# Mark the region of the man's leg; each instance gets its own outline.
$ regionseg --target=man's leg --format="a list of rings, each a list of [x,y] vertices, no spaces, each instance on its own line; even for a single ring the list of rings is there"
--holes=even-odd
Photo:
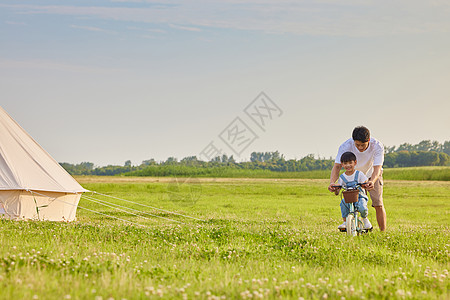
[[[371,197],[372,202],[372,206],[375,208],[377,221],[380,231],[384,231],[386,228],[386,213],[384,208],[383,199],[383,179],[381,175],[375,184],[374,189],[369,192]]]
[[[386,228],[386,213],[384,207],[385,206],[374,206],[376,213],[377,222],[380,229],[380,231],[384,231]]]

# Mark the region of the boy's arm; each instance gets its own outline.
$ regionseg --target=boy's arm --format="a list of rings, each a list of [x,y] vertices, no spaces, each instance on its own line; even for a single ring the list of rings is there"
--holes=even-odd
[[[336,188],[332,186],[334,186],[339,177],[339,171],[341,170],[342,166],[341,164],[335,163],[331,172],[330,179],[330,183],[328,189],[331,192],[335,192],[336,190]]]

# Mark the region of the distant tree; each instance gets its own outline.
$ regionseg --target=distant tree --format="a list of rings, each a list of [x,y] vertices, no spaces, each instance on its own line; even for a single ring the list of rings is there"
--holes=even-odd
[[[430,140],[424,140],[419,143],[420,144],[415,145],[414,150],[419,151],[430,151],[432,147],[432,144]]]
[[[398,153],[396,152],[391,152],[385,155],[384,163],[384,167],[385,166],[389,168],[392,168],[396,166],[397,162]]]
[[[411,155],[409,151],[403,150],[405,151],[399,151],[398,153],[397,160],[396,158],[397,164],[401,167],[407,167],[411,165]]]
[[[216,163],[220,163],[221,161],[221,157],[219,156],[212,158],[210,162]]]
[[[83,162],[79,164],[80,167],[87,170],[93,170],[94,166],[94,164],[90,162]]]
[[[184,158],[179,162],[185,162],[198,161],[197,157],[195,156],[189,156]]]
[[[408,143],[403,143],[405,144],[401,144],[396,150],[397,152],[406,151],[414,151],[415,149],[416,148],[412,145]]]
[[[174,157],[170,157],[163,163],[166,164],[170,165],[172,164],[176,164],[178,161],[178,159]]]
[[[419,152],[414,152],[416,153],[416,157],[414,161],[412,163],[416,166],[432,166],[439,165],[439,160],[440,158],[438,153],[433,151],[417,151]]]
[[[432,151],[439,152],[443,152],[443,145],[441,144],[437,141],[433,141],[431,144],[430,150]]]
[[[450,156],[445,153],[441,152],[440,154],[439,152],[439,165],[441,166],[445,166],[449,164],[450,160]]]
[[[153,165],[157,164],[156,163],[155,159],[152,158],[152,159],[142,161],[141,165],[146,166]]]
[[[222,163],[228,163],[228,159],[229,160],[227,155],[225,154],[223,154],[221,160]]]
[[[443,148],[443,152],[447,154],[448,155],[450,155],[450,141],[445,141],[442,148]]]
[[[250,161],[253,162],[261,162],[263,161],[262,156],[264,155],[260,152],[252,152],[250,157]]]
[[[124,165],[126,167],[131,167],[132,163],[131,160],[127,160]]]
[[[395,150],[395,146],[390,147],[388,146],[384,146],[385,152],[385,154],[393,153]]]

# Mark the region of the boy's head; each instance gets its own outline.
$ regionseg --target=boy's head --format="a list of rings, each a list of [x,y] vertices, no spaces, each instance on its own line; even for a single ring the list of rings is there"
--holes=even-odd
[[[340,160],[342,164],[348,162],[355,162],[357,161],[356,156],[353,152],[346,152],[342,154]]]
[[[369,146],[370,137],[370,133],[369,129],[363,126],[359,126],[355,128],[354,129],[352,135],[356,148],[361,152],[364,152]]]
[[[346,174],[350,175],[350,174],[354,172],[357,162],[356,156],[354,153],[350,152],[346,152],[341,155],[341,161],[342,167],[346,170]]]

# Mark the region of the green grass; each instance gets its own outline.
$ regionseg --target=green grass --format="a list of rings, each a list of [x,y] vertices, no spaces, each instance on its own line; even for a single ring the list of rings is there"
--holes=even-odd
[[[425,180],[438,181],[450,181],[450,166],[443,166],[441,167],[418,167],[402,168],[398,168],[384,169],[384,176],[386,179],[399,180],[412,180],[421,181]]]
[[[79,205],[147,226],[132,226],[79,208],[77,222],[68,223],[0,221],[0,299],[7,299],[101,299],[184,299],[247,299],[251,298],[276,299],[342,299],[449,299],[449,200],[450,182],[409,182],[385,181],[385,202],[388,218],[388,230],[382,234],[376,229],[368,235],[350,238],[337,231],[336,227],[341,222],[338,198],[327,191],[327,180],[247,180],[243,179],[194,181],[179,185],[174,182],[131,181],[120,182],[120,178],[107,179],[90,177],[82,184],[86,188],[201,218],[206,222],[196,221],[149,210],[161,217],[170,217],[189,224],[178,224],[156,218],[148,220],[99,206],[84,199]],[[375,212],[371,207],[369,217],[376,228]],[[116,202],[137,209],[141,206]]]

